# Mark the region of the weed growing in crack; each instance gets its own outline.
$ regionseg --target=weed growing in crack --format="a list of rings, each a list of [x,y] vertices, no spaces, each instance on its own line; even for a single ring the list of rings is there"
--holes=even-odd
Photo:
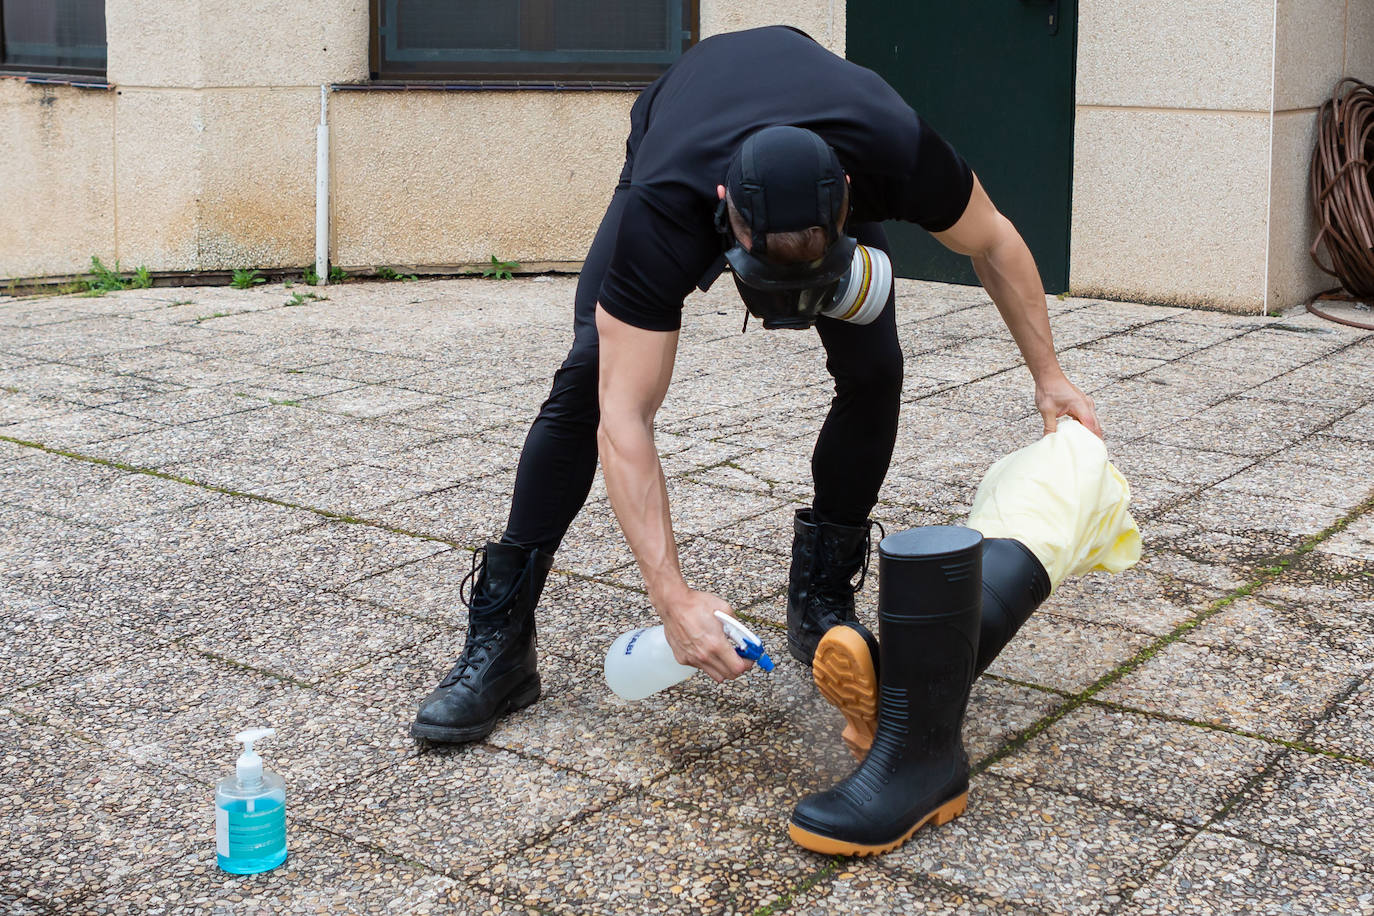
[[[266,282],[266,278],[261,276],[259,270],[255,269],[242,270],[240,269],[234,269],[230,286],[236,289],[249,289],[256,285],[262,284]]]

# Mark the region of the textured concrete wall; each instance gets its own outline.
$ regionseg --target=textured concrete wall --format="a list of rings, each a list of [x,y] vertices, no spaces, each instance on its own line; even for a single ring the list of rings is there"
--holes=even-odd
[[[115,197],[114,192],[114,92],[61,87],[27,85],[15,80],[0,80],[0,219],[0,278],[43,275],[62,275],[84,270],[93,254],[110,261],[114,258]]]
[[[315,128],[320,84],[362,82],[368,77],[368,0],[180,0],[107,0],[110,91],[52,90],[0,79],[0,186],[22,188],[0,218],[0,278],[79,272],[94,254],[164,271],[300,266],[314,261]],[[528,262],[580,262],[604,210],[622,161],[631,92],[377,92],[332,93],[332,262],[349,267],[392,265],[443,266],[485,261],[491,255]],[[701,4],[701,35],[780,22],[797,25],[840,54],[844,49],[844,0],[738,2],[707,0]]]
[[[1081,0],[1070,287],[1079,294],[1166,301],[1254,312],[1290,306],[1331,284],[1312,264],[1307,253],[1313,233],[1307,180],[1317,109],[1343,75],[1374,68],[1374,5],[1362,0],[1209,0],[1186,7],[1160,0],[1121,4],[1105,0]]]

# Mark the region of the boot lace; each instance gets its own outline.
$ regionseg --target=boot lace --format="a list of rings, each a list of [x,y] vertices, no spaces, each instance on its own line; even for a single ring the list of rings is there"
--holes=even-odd
[[[504,633],[500,627],[484,626],[473,607],[477,585],[486,570],[487,552],[485,546],[474,550],[470,571],[459,584],[460,600],[469,611],[469,628],[465,647],[453,667],[440,683],[440,687],[450,687],[458,683],[469,684],[501,643]]]
[[[870,565],[872,546],[872,529],[876,526],[884,538],[886,534],[885,529],[878,520],[870,519],[866,523],[865,539],[862,562],[857,583],[851,583],[848,579],[837,581],[813,575],[815,597],[827,612],[838,619],[843,619],[851,606],[855,595],[863,588]],[[819,550],[813,558],[813,563],[820,563]]]

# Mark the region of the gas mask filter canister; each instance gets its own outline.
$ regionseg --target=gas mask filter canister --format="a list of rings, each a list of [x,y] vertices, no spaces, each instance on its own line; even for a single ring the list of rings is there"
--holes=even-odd
[[[882,250],[862,245],[856,245],[850,268],[837,284],[831,304],[820,311],[826,317],[861,325],[871,324],[881,313],[891,293],[893,275],[890,259]]]

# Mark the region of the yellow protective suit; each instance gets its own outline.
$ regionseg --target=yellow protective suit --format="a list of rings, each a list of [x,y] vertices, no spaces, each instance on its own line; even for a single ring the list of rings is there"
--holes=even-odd
[[[1067,577],[1095,570],[1118,572],[1135,564],[1141,556],[1141,534],[1128,509],[1130,490],[1127,481],[1109,461],[1104,442],[1073,419],[1062,418],[1054,431],[1035,443],[1003,457],[991,467],[978,487],[968,524],[986,537],[1013,538],[1029,548],[1044,567],[1054,589]]]

